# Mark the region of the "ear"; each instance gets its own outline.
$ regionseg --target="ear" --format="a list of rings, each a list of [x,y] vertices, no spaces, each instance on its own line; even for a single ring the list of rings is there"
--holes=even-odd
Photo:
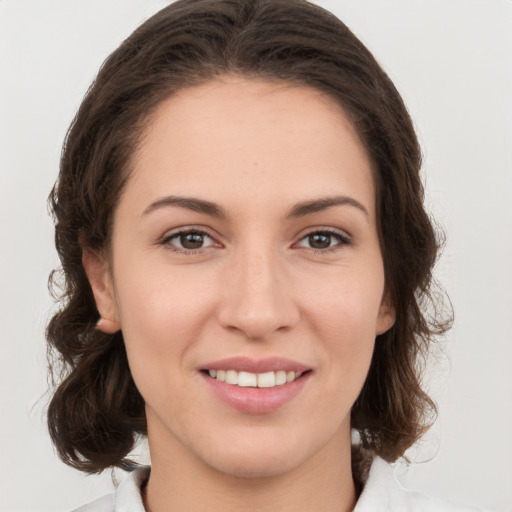
[[[97,324],[97,329],[109,334],[112,334],[120,330],[121,326],[118,317],[113,285],[110,273],[105,258],[90,250],[83,250],[82,263],[92,289],[97,309],[100,315],[100,319]]]
[[[376,335],[381,335],[388,331],[394,324],[396,319],[396,315],[394,306],[392,305],[387,293],[385,293],[380,306],[379,309],[376,325]]]

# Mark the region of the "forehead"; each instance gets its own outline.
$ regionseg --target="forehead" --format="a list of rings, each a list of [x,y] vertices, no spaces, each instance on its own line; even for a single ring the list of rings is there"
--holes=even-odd
[[[139,148],[132,162],[132,174],[127,185],[147,202],[165,194],[194,195],[220,202],[238,199],[239,206],[251,204],[264,208],[266,204],[304,199],[296,196],[321,197],[350,192],[366,202],[369,210],[373,210],[374,194],[371,162],[356,130],[341,107],[330,97],[311,87],[237,77],[226,77],[200,86],[184,89],[159,105],[145,131]]]

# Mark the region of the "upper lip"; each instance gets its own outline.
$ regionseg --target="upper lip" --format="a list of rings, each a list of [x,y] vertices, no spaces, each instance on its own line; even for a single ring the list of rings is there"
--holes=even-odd
[[[279,357],[271,357],[260,359],[254,359],[244,356],[239,357],[232,357],[210,362],[201,368],[205,370],[213,369],[218,370],[228,370],[243,371],[253,373],[263,373],[273,371],[293,371],[298,373],[302,373],[311,369],[311,367],[290,359]]]

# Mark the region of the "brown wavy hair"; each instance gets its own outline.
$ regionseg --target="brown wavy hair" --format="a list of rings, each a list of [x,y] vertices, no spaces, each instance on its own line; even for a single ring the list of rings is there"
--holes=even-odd
[[[128,468],[133,464],[127,457],[139,437],[146,435],[144,404],[130,373],[121,332],[109,335],[95,329],[99,317],[93,295],[81,261],[83,247],[96,251],[109,250],[113,214],[130,172],[130,161],[157,105],[177,91],[230,74],[315,87],[335,100],[350,117],[374,163],[379,236],[385,271],[386,291],[396,312],[396,322],[389,331],[378,337],[368,377],[351,413],[352,427],[359,432],[362,450],[393,462],[424,433],[435,414],[435,405],[421,387],[422,368],[435,334],[443,332],[449,324],[440,320],[433,294],[432,270],[440,247],[434,228],[423,206],[424,194],[420,178],[421,152],[408,112],[394,85],[362,42],[334,15],[304,0],[178,0],[149,19],[121,44],[104,63],[84,99],[68,131],[61,158],[60,173],[49,199],[55,222],[55,243],[63,267],[51,275],[50,286],[59,290],[60,308],[47,325],[50,367],[55,389],[48,410],[48,428],[59,455],[65,463],[92,474],[112,466]]]

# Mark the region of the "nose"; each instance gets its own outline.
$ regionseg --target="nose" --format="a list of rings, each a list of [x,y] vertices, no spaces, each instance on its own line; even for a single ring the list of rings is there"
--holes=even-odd
[[[293,293],[293,283],[285,268],[286,264],[269,251],[246,251],[250,254],[238,255],[226,271],[224,282],[225,286],[218,316],[220,324],[226,328],[243,334],[248,340],[262,340],[267,339],[277,332],[284,332],[296,325],[299,320],[299,309]]]

